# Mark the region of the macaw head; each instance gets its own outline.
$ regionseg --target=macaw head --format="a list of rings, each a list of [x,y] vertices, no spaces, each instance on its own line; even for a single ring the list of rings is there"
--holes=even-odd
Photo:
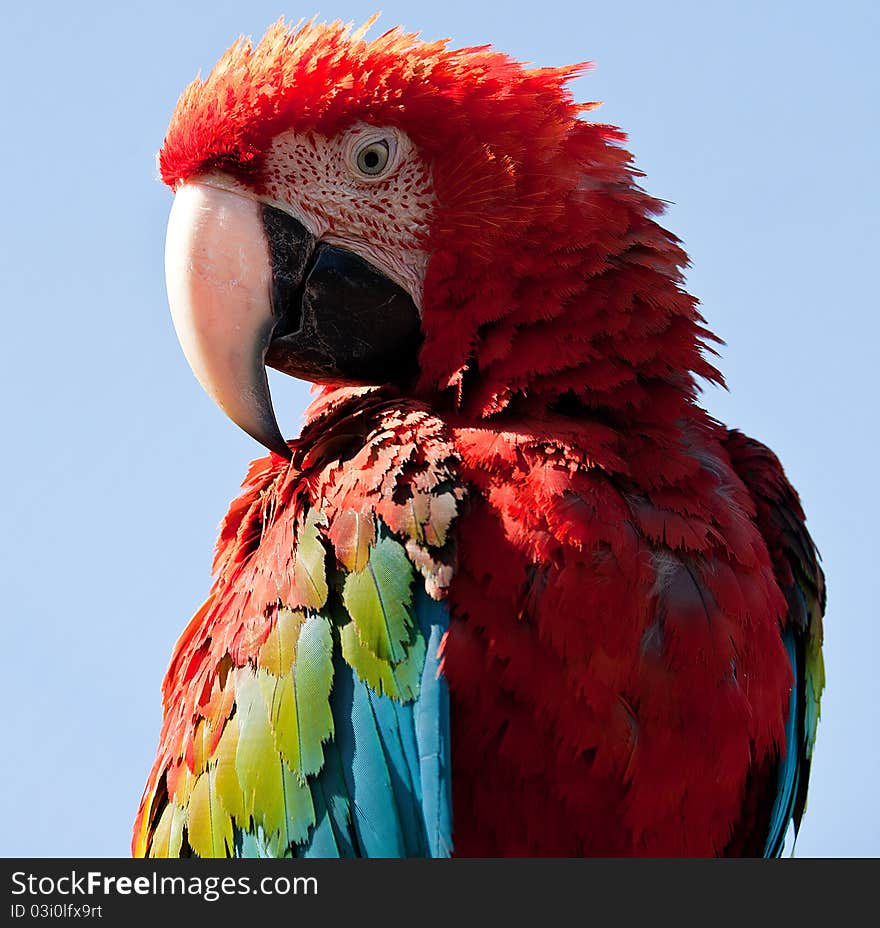
[[[651,217],[661,206],[639,189],[618,129],[579,118],[591,105],[576,105],[565,84],[585,66],[530,69],[488,48],[450,49],[445,41],[429,43],[396,28],[368,42],[364,35],[371,22],[357,32],[337,24],[274,25],[257,45],[241,40],[226,52],[205,80],[194,80],[177,103],[159,158],[162,178],[175,193],[167,234],[166,269],[169,300],[181,345],[202,386],[237,424],[272,451],[290,456],[272,409],[265,366],[321,384],[393,385],[404,393],[487,417],[518,404],[571,402],[633,410],[650,401],[652,384],[683,397],[693,391],[692,372],[715,376],[701,354],[699,315],[679,284],[684,254]]]

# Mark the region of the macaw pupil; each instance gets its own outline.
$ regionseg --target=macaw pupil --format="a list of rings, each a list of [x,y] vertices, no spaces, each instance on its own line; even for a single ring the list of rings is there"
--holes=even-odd
[[[387,164],[389,156],[389,150],[387,142],[382,141],[371,145],[363,150],[358,157],[358,165],[365,174],[374,175],[380,173]]]

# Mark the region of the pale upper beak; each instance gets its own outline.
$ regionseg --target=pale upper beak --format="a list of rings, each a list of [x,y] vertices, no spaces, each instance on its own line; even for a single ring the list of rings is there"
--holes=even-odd
[[[185,355],[198,381],[220,408],[247,433],[274,452],[287,457],[291,454],[278,426],[271,402],[264,359],[275,324],[271,306],[273,264],[261,216],[262,205],[251,197],[204,183],[185,183],[177,190],[168,222],[165,259],[167,293],[175,329]]]

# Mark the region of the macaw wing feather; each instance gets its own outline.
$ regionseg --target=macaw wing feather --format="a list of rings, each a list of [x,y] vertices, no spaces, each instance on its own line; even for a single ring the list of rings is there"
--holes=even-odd
[[[298,856],[441,857],[451,854],[451,819],[448,692],[446,682],[439,670],[439,645],[448,624],[447,605],[433,601],[419,587],[413,598],[413,613],[422,657],[417,697],[405,702],[377,693],[339,654],[336,659],[334,687],[331,700],[337,732],[330,749],[335,755],[318,776],[312,788],[328,808],[347,808],[348,816],[333,818],[329,811],[320,811],[310,840],[295,851]],[[330,853],[334,846],[325,837],[332,833],[339,853]]]
[[[761,834],[753,834],[745,845],[764,858],[781,856],[789,826],[793,823],[796,835],[805,809],[810,769],[825,678],[822,651],[822,622],[825,606],[825,584],[817,550],[805,525],[805,518],[797,494],[788,481],[776,456],[763,445],[736,431],[729,431],[727,448],[736,471],[750,491],[756,507],[758,525],[770,551],[777,581],[786,598],[788,609],[782,636],[791,664],[793,681],[786,724],[786,752],[778,760],[775,772],[766,785],[766,830]]]
[[[405,549],[380,519],[365,556],[347,560],[357,571],[314,554],[316,517],[308,516],[298,538],[307,542],[295,561],[292,600],[298,587],[308,605],[296,609],[279,605],[263,623],[269,631],[245,630],[258,640],[238,644],[252,653],[249,660],[234,662],[215,677],[213,697],[199,710],[204,715],[178,762],[167,767],[151,799],[150,822],[142,832],[142,851],[153,856],[360,857],[450,856],[451,850],[451,801],[448,691],[440,666],[441,643],[449,622],[446,603],[432,600]]]

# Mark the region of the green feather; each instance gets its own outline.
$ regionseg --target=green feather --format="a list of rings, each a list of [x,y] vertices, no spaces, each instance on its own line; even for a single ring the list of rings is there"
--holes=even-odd
[[[809,634],[805,645],[806,681],[805,731],[806,749],[806,757],[811,758],[815,743],[820,712],[820,702],[825,683],[825,673],[821,642],[816,634]]]
[[[248,669],[239,674],[236,683],[239,735],[236,757],[236,772],[244,797],[244,813],[251,816],[257,826],[262,826],[268,840],[281,856],[290,843],[303,841],[314,822],[314,810],[309,789],[284,761],[277,747],[270,714],[270,707],[279,687],[284,685],[267,671],[259,669],[255,673]]]
[[[399,663],[406,658],[405,644],[411,640],[413,626],[409,608],[411,604],[411,588],[414,572],[403,546],[386,535],[372,548],[367,566],[360,573],[352,573],[346,578],[343,590],[343,602],[355,625],[360,642],[379,659]]]
[[[293,672],[296,706],[299,723],[299,763],[290,765],[302,777],[319,772],[324,762],[322,743],[332,737],[334,730],[329,698],[333,680],[333,664],[332,660],[333,644],[330,622],[322,616],[313,616],[305,622],[300,631]]]
[[[418,637],[408,648],[404,660],[396,665],[378,658],[362,644],[358,636],[354,623],[350,622],[341,629],[340,636],[343,657],[361,679],[377,693],[402,702],[418,699],[420,678],[425,656],[425,643],[423,637]]]

